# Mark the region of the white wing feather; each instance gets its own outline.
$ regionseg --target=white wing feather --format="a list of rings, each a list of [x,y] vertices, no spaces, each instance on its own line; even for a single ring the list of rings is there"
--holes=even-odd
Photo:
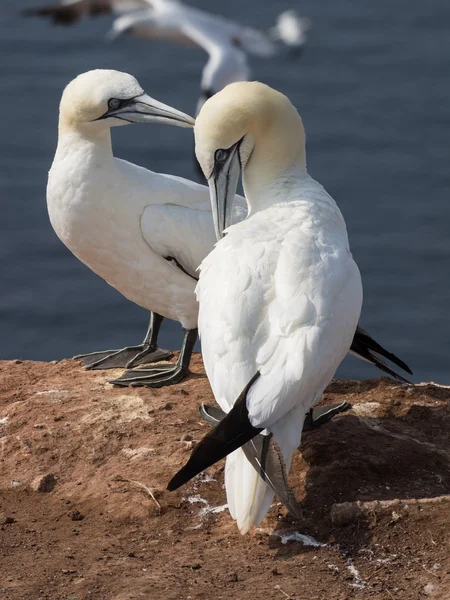
[[[126,161],[116,159],[116,165],[122,172],[122,176],[132,181],[134,187],[140,188],[148,199],[148,203],[143,203],[140,224],[141,233],[145,241],[152,250],[162,257],[174,257],[192,277],[198,278],[197,268],[212,249],[216,240],[215,236],[208,187],[180,177],[155,173]],[[246,218],[247,211],[246,202],[242,196],[236,196],[232,222],[237,223]]]

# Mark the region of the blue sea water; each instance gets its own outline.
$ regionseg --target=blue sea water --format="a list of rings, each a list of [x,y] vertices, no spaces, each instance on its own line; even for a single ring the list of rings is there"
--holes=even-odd
[[[297,7],[314,22],[309,44],[302,58],[251,59],[254,76],[287,94],[302,114],[307,134],[309,172],[324,185],[341,207],[347,222],[352,250],[362,272],[365,296],[362,323],[378,340],[412,366],[416,381],[431,380],[449,383],[450,229],[450,101],[450,4],[443,0],[427,3],[393,0],[303,0]],[[18,17],[18,10],[34,5],[34,0],[3,1],[0,25],[0,188],[1,207],[0,234],[1,277],[0,310],[0,358],[58,359],[78,353],[139,342],[147,327],[147,312],[132,304],[76,260],[59,241],[49,225],[45,197],[46,178],[56,146],[58,105],[62,88],[78,73],[94,68],[112,68],[133,73],[149,94],[192,114],[195,110],[201,70],[206,59],[202,51],[162,43],[131,40],[109,43],[103,40],[111,19],[87,20],[73,28],[56,28],[43,21]],[[181,129],[153,125],[125,127],[113,132],[114,154],[154,170],[194,178],[191,138]],[[225,5],[198,0],[194,4],[254,26],[269,27],[277,13],[297,4],[288,0],[229,0]],[[341,377],[365,378],[377,375],[376,370],[354,359],[347,359],[338,373]],[[161,336],[161,345],[177,349],[182,338],[178,324],[166,321]]]

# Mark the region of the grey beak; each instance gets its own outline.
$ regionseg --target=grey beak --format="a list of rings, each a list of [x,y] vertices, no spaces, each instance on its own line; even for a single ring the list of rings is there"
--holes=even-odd
[[[212,174],[208,181],[210,192],[211,203],[216,237],[218,241],[224,236],[224,230],[232,224],[233,211],[236,192],[241,170],[239,151],[240,141],[229,149],[229,153],[225,161],[220,165],[216,163]]]
[[[131,123],[159,123],[184,127],[193,127],[195,123],[194,119],[188,115],[172,107],[162,103],[146,94],[143,94],[135,98],[127,105],[117,110],[108,112],[104,117],[115,117]]]

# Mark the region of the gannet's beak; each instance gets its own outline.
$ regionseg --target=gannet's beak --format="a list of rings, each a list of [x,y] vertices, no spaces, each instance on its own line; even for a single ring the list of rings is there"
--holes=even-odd
[[[224,235],[224,230],[232,224],[232,219],[235,197],[241,169],[241,165],[239,153],[239,148],[242,140],[236,143],[226,150],[217,150],[215,154],[214,170],[208,180],[209,185],[214,225],[217,240],[220,240]]]
[[[240,140],[226,150],[217,150],[215,155],[213,171],[208,181],[214,225],[217,241],[223,238],[223,231],[232,224],[234,202],[237,186],[241,172],[241,161],[239,155],[239,150],[242,140]]]
[[[193,118],[186,114],[172,107],[158,101],[146,94],[142,95],[126,101],[116,109],[108,111],[102,118],[113,117],[132,123],[159,123],[183,127],[193,127],[195,122]]]

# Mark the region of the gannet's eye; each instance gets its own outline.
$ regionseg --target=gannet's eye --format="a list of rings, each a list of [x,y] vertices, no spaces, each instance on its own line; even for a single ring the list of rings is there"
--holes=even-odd
[[[214,157],[216,163],[223,163],[226,159],[228,155],[228,151],[226,150],[220,149],[216,150]]]
[[[120,108],[122,102],[121,100],[116,98],[113,98],[108,101],[108,109],[111,111],[118,110],[116,109]]]

